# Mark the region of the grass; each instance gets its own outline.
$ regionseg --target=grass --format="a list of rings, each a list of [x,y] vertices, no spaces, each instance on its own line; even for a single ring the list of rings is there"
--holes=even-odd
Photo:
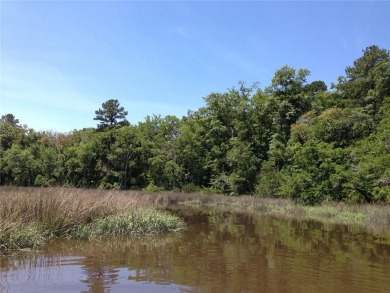
[[[128,212],[121,214],[112,215],[104,218],[100,218],[92,223],[78,227],[73,234],[74,238],[85,239],[89,239],[98,237],[111,236],[134,235],[151,234],[167,232],[180,230],[184,228],[184,223],[178,218],[165,212],[149,209],[141,210]]]
[[[330,203],[317,206],[306,206],[298,205],[287,199],[267,198],[244,196],[239,197],[219,195],[207,195],[199,193],[178,193],[170,192],[150,193],[131,191],[121,191],[89,190],[65,188],[23,188],[1,187],[0,192],[0,254],[15,250],[37,247],[49,239],[55,237],[70,237],[82,239],[93,239],[109,236],[161,233],[183,229],[184,225],[181,220],[161,210],[173,205],[178,205],[182,204],[199,208],[205,207],[222,210],[246,212],[304,220],[309,219],[330,223],[352,225],[358,225],[364,228],[369,232],[379,235],[390,235],[390,205],[381,205]]]
[[[165,202],[181,204],[198,208],[206,207],[210,207],[222,210],[254,213],[300,220],[313,220],[333,224],[356,225],[360,226],[368,232],[378,235],[386,235],[390,236],[390,205],[371,204],[326,203],[316,206],[305,206],[297,204],[288,199],[276,198],[265,198],[249,196],[242,196],[206,195],[199,193],[188,194],[178,193],[161,193],[157,196],[165,200],[160,199],[160,202]]]
[[[9,251],[36,247],[42,244],[50,238],[59,236],[91,239],[99,236],[156,233],[182,230],[184,225],[181,220],[167,213],[154,209],[155,196],[133,192],[110,191],[57,188],[14,188],[2,187],[0,191],[0,253],[4,254]]]

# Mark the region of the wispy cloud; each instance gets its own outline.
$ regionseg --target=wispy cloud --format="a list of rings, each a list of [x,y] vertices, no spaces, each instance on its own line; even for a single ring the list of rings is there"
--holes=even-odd
[[[124,108],[130,110],[128,120],[135,124],[144,120],[147,115],[151,116],[155,114],[156,115],[160,115],[164,117],[168,115],[174,115],[178,117],[178,118],[182,118],[182,116],[185,116],[190,108],[172,103],[168,102],[149,101],[143,100],[128,100],[123,103]]]
[[[94,125],[93,116],[94,110],[97,106],[92,97],[88,97],[80,87],[81,82],[80,78],[67,74],[63,71],[55,67],[40,63],[15,61],[2,56],[1,71],[0,92],[1,114],[10,113],[14,114],[21,122],[36,130],[46,130],[51,129],[57,131],[68,131]]]
[[[30,62],[21,62],[3,59],[1,67],[2,74],[0,99],[8,104],[13,101],[24,102],[27,108],[29,104],[36,104],[66,110],[88,111],[96,105],[79,89],[73,78],[57,68],[43,64]]]

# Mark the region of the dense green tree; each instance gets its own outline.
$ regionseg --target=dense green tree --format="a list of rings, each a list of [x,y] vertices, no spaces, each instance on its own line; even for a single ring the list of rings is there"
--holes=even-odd
[[[178,189],[182,186],[183,178],[183,172],[181,167],[177,163],[172,160],[169,160],[165,155],[161,154],[149,159],[149,171],[148,173],[151,184],[162,188],[166,190]]]
[[[74,187],[161,190],[199,190],[237,194],[257,194],[261,196],[278,196],[286,197],[308,204],[316,204],[323,201],[390,202],[390,74],[389,51],[371,45],[346,71],[346,77],[341,77],[330,92],[323,81],[306,82],[310,71],[284,66],[276,71],[270,85],[262,90],[256,85],[246,86],[244,82],[224,92],[212,93],[204,98],[205,105],[196,111],[190,111],[181,119],[174,116],[149,116],[137,125],[130,125],[125,118],[127,113],[116,99],[107,100],[95,113],[99,131],[92,128],[66,133],[38,132],[21,124],[11,113],[0,117],[0,184],[35,186],[69,185]]]
[[[314,81],[309,84],[305,86],[305,90],[310,93],[315,95],[316,94],[320,92],[325,92],[327,91],[327,87],[325,83],[322,81]]]
[[[351,167],[351,174],[349,180],[352,190],[351,199],[355,201],[385,201],[390,202],[390,97],[385,99],[379,111],[380,116],[383,117],[380,121],[376,129],[375,133],[365,137],[350,148],[352,160]]]
[[[247,88],[244,83],[240,83],[239,89],[233,88],[225,93],[213,93],[205,98],[206,106],[195,112],[192,116],[192,120],[197,122],[200,136],[197,139],[201,144],[206,157],[203,163],[202,172],[208,175],[206,186],[210,186],[217,189],[226,192],[237,192],[241,193],[253,191],[253,170],[258,170],[257,147],[255,135],[254,108],[251,102],[252,92],[256,89],[257,83]],[[242,172],[235,168],[241,166],[246,163],[239,164],[235,158],[238,150],[236,149],[243,149],[243,157],[250,160],[253,164],[246,172]]]
[[[2,164],[3,162],[2,169],[3,176],[2,183],[5,184],[11,184],[19,186],[33,186],[35,182],[36,177],[40,172],[39,168],[38,161],[34,155],[33,149],[23,149],[18,145],[13,145],[11,148],[4,152],[3,157]]]
[[[272,80],[271,86],[266,88],[264,92],[268,100],[265,105],[270,108],[267,112],[271,113],[272,129],[272,134],[277,133],[282,136],[285,142],[288,141],[290,134],[290,126],[297,121],[300,116],[311,108],[311,100],[312,96],[309,92],[306,82],[306,78],[310,73],[310,71],[306,69],[299,69],[298,72],[293,68],[285,66],[277,70]]]
[[[228,180],[229,188],[234,194],[238,194],[253,193],[255,189],[256,178],[259,167],[259,159],[255,155],[252,150],[251,146],[247,143],[242,141],[237,137],[233,137],[230,142],[231,147],[227,154],[227,161],[232,171],[229,176]]]
[[[320,203],[324,200],[335,201],[341,201],[347,197],[346,190],[344,185],[347,184],[348,170],[348,158],[347,154],[343,149],[334,147],[334,145],[314,140],[309,140],[303,145],[298,143],[289,146],[289,164],[282,170],[282,183],[279,189],[279,195],[293,199],[308,204],[315,204]]]
[[[90,188],[99,186],[101,180],[102,180],[105,169],[105,166],[101,164],[100,158],[102,157],[102,153],[105,149],[103,144],[101,142],[101,137],[105,134],[103,133],[97,132],[92,129],[84,129],[73,134],[73,143],[65,149],[64,154],[66,158],[65,166],[66,170],[66,180],[69,185],[80,187],[86,187]]]
[[[25,135],[26,129],[19,125],[19,120],[15,118],[15,116],[11,114],[5,114],[7,115],[3,115],[0,121],[0,145],[3,150],[6,150],[10,148],[14,143],[21,144],[23,140]]]
[[[12,114],[5,114],[7,115],[2,115],[1,120],[1,122],[5,122],[11,124],[13,126],[17,126],[15,125],[19,124],[19,119],[15,119],[17,118]]]
[[[206,118],[199,113],[190,112],[188,116],[183,119],[180,129],[180,135],[177,140],[178,160],[183,169],[184,175],[184,184],[192,184],[196,186],[205,186],[210,183],[211,171],[207,166],[207,155],[209,151],[209,146],[205,137],[206,131],[206,125],[202,122]]]
[[[296,122],[296,124],[292,125],[292,136],[294,140],[303,141],[314,138],[329,143],[333,143],[338,147],[345,147],[349,146],[358,140],[372,133],[374,129],[374,123],[371,117],[360,109],[353,109],[349,108],[345,109],[339,108],[331,108],[324,111],[318,116],[312,112],[308,113]]]
[[[109,126],[121,125],[125,125],[129,124],[125,117],[128,113],[129,112],[125,111],[124,107],[121,107],[119,101],[116,99],[110,99],[102,104],[102,107],[95,111],[96,117],[93,119],[100,121],[100,124],[98,125],[98,129],[103,129]]]
[[[279,196],[279,190],[281,183],[281,173],[272,161],[264,161],[261,168],[258,180],[255,191],[257,196],[266,197],[275,197]]]
[[[145,170],[144,170],[148,183],[158,188],[167,189],[178,188],[183,179],[180,171],[178,174],[178,179],[174,181],[180,181],[180,184],[177,184],[172,181],[166,173],[172,173],[174,169],[173,166],[177,165],[178,155],[177,144],[177,140],[180,135],[180,119],[171,115],[164,117],[153,115],[152,117],[148,116],[145,121],[139,124],[140,133],[142,140],[142,145]]]
[[[63,166],[61,163],[61,155],[55,148],[43,146],[44,145],[39,145],[38,149],[36,150],[38,157],[36,161],[39,167],[40,172],[36,177],[34,181],[34,186],[54,186],[58,184],[63,184],[64,172]]]
[[[145,162],[143,160],[143,152],[140,134],[137,127],[129,125],[121,128],[111,130],[112,134],[115,138],[115,142],[111,147],[111,151],[107,155],[108,162],[106,176],[103,180],[105,188],[118,188],[125,189],[143,186],[145,184],[143,178],[145,174],[143,175]]]
[[[346,68],[346,77],[339,77],[338,83],[332,86],[340,93],[341,105],[345,107],[363,107],[367,113],[375,117],[385,97],[390,96],[390,55],[389,50],[381,49],[377,46],[369,46],[363,52],[363,56],[354,61],[354,65]]]

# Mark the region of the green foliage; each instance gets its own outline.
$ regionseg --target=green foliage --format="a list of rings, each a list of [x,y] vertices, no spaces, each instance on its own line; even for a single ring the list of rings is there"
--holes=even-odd
[[[252,150],[251,146],[246,143],[241,141],[237,138],[232,138],[230,141],[231,148],[227,154],[227,161],[232,171],[228,179],[229,184],[231,191],[236,194],[253,193],[258,169],[259,159],[255,155]]]
[[[296,144],[289,146],[288,152],[290,153],[289,164],[282,172],[282,183],[278,194],[311,205],[320,203],[325,200],[332,201],[340,201],[347,197],[345,186],[347,179],[348,157],[343,149],[334,147],[334,145],[309,139],[304,145]]]
[[[146,209],[136,211],[132,211],[125,213],[112,215],[108,217],[98,219],[92,223],[78,227],[73,233],[73,238],[84,239],[90,239],[98,237],[128,235],[151,234],[178,231],[184,229],[185,225],[183,221],[178,218],[163,211],[150,210]]]
[[[328,91],[326,84],[319,80],[308,83],[309,70],[284,66],[276,71],[270,85],[261,90],[256,83],[248,87],[243,81],[225,92],[214,92],[204,98],[205,106],[180,119],[174,116],[150,115],[137,125],[130,125],[125,118],[127,113],[117,100],[111,99],[102,104],[94,119],[99,121],[98,130],[90,128],[69,133],[37,132],[19,124],[19,120],[11,114],[3,115],[0,121],[0,185],[49,186],[63,185],[87,188],[120,189],[142,189],[150,191],[170,190],[197,191],[232,194],[254,194],[261,196],[286,197],[309,204],[316,204],[324,201],[389,202],[390,163],[390,62],[389,51],[372,46],[365,49],[362,56],[346,69],[346,76],[339,78],[332,91]]]
[[[27,149],[23,149],[18,145],[13,145],[11,148],[4,152],[3,159],[4,165],[1,167],[6,177],[10,178],[14,184],[21,186],[29,186],[33,185],[35,181],[35,177],[39,174],[39,166],[35,156],[31,148]]]
[[[269,101],[266,105],[267,107],[271,107],[271,116],[273,133],[277,133],[282,136],[285,143],[289,139],[290,133],[290,127],[300,116],[311,108],[311,100],[312,96],[306,84],[306,79],[310,72],[308,69],[299,69],[297,73],[294,68],[284,66],[275,73],[271,86],[265,89],[265,93]]]
[[[151,181],[158,186],[162,187],[168,190],[181,187],[182,180],[183,174],[182,168],[175,162],[171,160],[167,160],[166,156],[162,155],[157,156],[149,159],[149,177]]]
[[[19,119],[15,119],[17,118],[12,114],[5,114],[7,115],[2,115],[0,122],[1,120],[1,122],[10,124],[12,126],[17,126],[15,125],[19,124]]]
[[[42,244],[50,238],[56,236],[72,236],[76,238],[89,238],[113,235],[134,234],[155,233],[175,231],[183,229],[185,225],[180,219],[167,213],[146,207],[154,202],[154,198],[145,196],[139,193],[65,188],[24,188],[1,188],[0,193],[0,249],[0,256],[4,250],[32,248]]]
[[[390,98],[386,98],[379,112],[381,117],[384,117],[379,122],[375,132],[361,140],[351,148],[351,152],[353,160],[351,167],[351,176],[350,181],[352,186],[355,191],[355,201],[382,201],[389,202],[388,191],[390,184],[390,109]]]
[[[196,184],[191,183],[188,183],[183,186],[181,191],[185,193],[201,192],[200,191],[200,187],[195,185]]]
[[[255,188],[256,194],[257,196],[266,197],[277,197],[279,188],[281,183],[281,176],[279,168],[275,166],[272,161],[265,161],[262,165],[259,178],[257,184]]]
[[[292,126],[292,136],[295,141],[305,141],[309,139],[317,139],[329,143],[333,143],[338,147],[345,147],[349,146],[358,140],[371,134],[373,130],[373,121],[371,117],[360,110],[335,108],[331,108],[326,110],[318,116],[311,117],[309,115],[299,120],[296,124]]]
[[[12,114],[6,114],[8,115],[3,115],[0,121],[0,145],[3,150],[6,150],[10,148],[14,144],[21,144],[23,140],[23,138],[25,134],[25,129],[18,125],[19,121],[19,120],[15,118]]]
[[[107,127],[107,126],[122,125],[128,125],[128,122],[125,117],[129,113],[123,109],[125,107],[121,107],[119,101],[116,99],[110,99],[102,104],[102,107],[95,111],[96,117],[93,119],[101,122],[98,126],[99,129],[103,129]]]
[[[4,247],[5,248],[11,250],[16,250],[24,248],[34,248],[39,246],[43,244],[46,239],[43,229],[37,224],[33,223],[26,225],[21,224],[23,223],[15,223],[13,227],[7,227],[8,229],[3,232],[0,226],[0,246],[2,251]]]
[[[162,187],[160,187],[154,184],[153,180],[152,182],[150,182],[148,186],[144,188],[144,191],[149,192],[159,192],[164,191],[164,188]]]
[[[338,84],[332,86],[341,93],[341,104],[345,107],[361,107],[369,114],[374,117],[375,117],[385,97],[390,96],[390,55],[388,50],[382,49],[376,46],[370,46],[363,51],[363,56],[354,61],[354,66],[347,67],[346,72],[346,77],[340,77]]]

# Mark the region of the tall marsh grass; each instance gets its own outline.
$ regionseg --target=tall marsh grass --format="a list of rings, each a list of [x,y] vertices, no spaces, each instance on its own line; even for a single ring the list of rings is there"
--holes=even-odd
[[[149,234],[183,229],[184,225],[181,220],[160,210],[170,206],[182,204],[192,206],[212,208],[221,210],[258,213],[279,217],[285,217],[299,219],[312,219],[316,221],[363,226],[370,232],[380,235],[390,235],[390,205],[354,205],[339,203],[332,203],[311,207],[298,205],[288,199],[264,198],[245,196],[206,195],[201,193],[177,193],[171,192],[149,193],[133,191],[89,190],[66,188],[22,188],[0,187],[0,254],[8,250],[30,248],[40,245],[49,238],[57,236],[74,237],[82,239],[118,235]]]
[[[361,227],[366,231],[381,236],[390,236],[390,205],[382,204],[362,204],[334,203],[331,202],[316,206],[305,206],[294,203],[291,199],[275,198],[266,198],[250,196],[241,196],[207,195],[200,193],[185,194],[183,193],[159,193],[156,197],[159,203],[174,203],[201,208],[208,207],[220,210],[227,211],[246,212],[300,220],[313,220],[332,224],[357,225]]]
[[[181,194],[169,195],[171,202],[178,202],[186,205],[199,207],[206,206],[212,207],[220,210],[231,211],[256,213],[278,217],[291,218],[299,220],[313,220],[321,222],[333,224],[358,225],[368,232],[381,236],[390,237],[390,205],[382,204],[359,204],[337,203],[326,203],[316,206],[305,206],[295,203],[289,199],[275,198],[265,198],[249,196],[242,196],[238,197],[218,195],[219,196],[209,196],[199,195],[185,200]]]
[[[89,239],[98,237],[111,236],[133,235],[152,234],[180,230],[184,228],[184,223],[178,218],[163,211],[158,211],[150,209],[143,209],[109,216],[104,218],[100,218],[96,221],[89,224],[80,226],[74,233],[74,237],[81,239]]]
[[[57,188],[13,188],[1,187],[0,192],[0,253],[8,250],[30,248],[41,245],[47,239],[56,236],[79,237],[90,238],[94,235],[153,233],[171,231],[183,228],[183,224],[180,220],[162,212],[147,207],[154,203],[155,197],[133,192],[110,191]],[[111,229],[106,229],[107,224]],[[89,231],[89,236],[84,235]]]

